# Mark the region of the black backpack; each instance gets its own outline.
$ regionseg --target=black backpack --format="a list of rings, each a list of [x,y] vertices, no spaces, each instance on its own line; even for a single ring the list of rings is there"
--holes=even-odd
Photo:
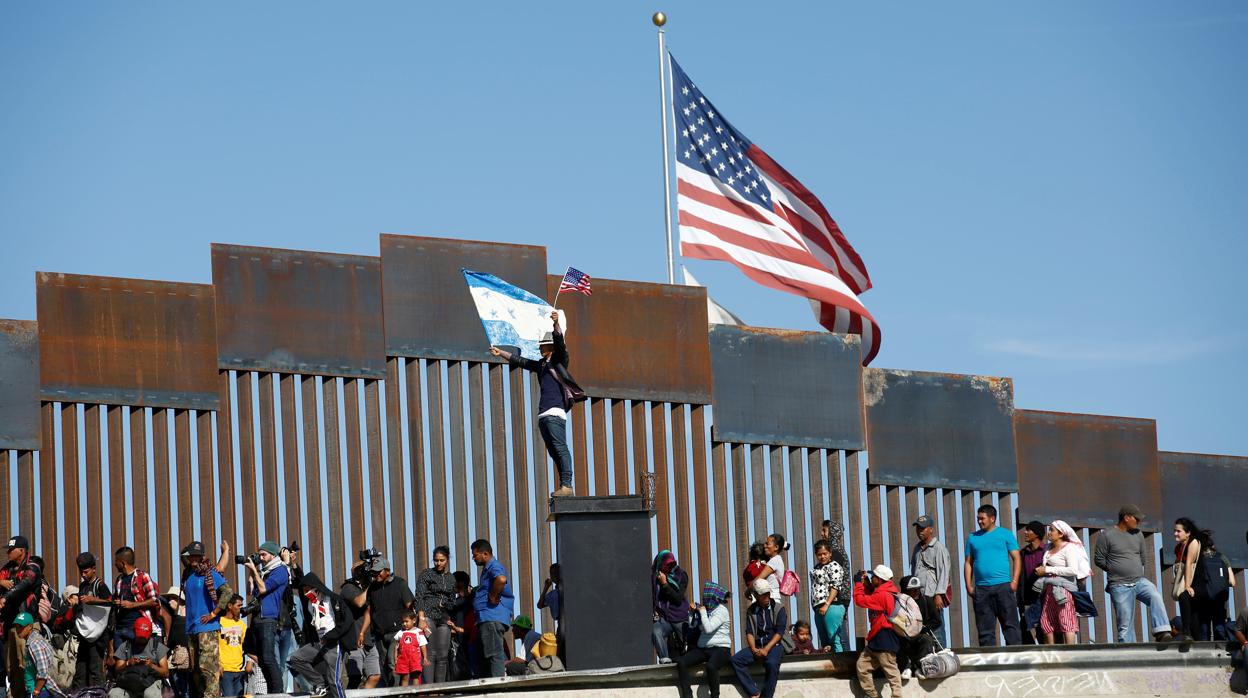
[[[1197,580],[1198,584],[1202,581],[1206,596],[1210,599],[1216,599],[1223,594],[1227,593],[1229,589],[1229,583],[1228,578],[1230,574],[1225,558],[1219,553],[1215,551],[1202,554],[1204,558],[1202,567],[1204,572],[1203,580]]]

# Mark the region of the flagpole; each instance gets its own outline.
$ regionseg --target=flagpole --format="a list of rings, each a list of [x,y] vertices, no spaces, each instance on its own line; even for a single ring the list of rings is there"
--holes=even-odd
[[[560,285],[557,291],[556,297],[552,305],[556,310],[559,297],[562,290],[563,282],[561,279]],[[563,278],[566,279],[567,277],[567,271],[571,270],[569,266]]]
[[[663,12],[656,12],[652,17],[652,22],[658,29],[659,68],[660,72],[662,140],[664,187],[665,217],[667,277],[669,284],[675,284],[674,269],[671,195],[670,191],[668,113],[667,97],[668,97],[666,64],[667,54],[665,47],[665,34],[663,27],[668,19]]]

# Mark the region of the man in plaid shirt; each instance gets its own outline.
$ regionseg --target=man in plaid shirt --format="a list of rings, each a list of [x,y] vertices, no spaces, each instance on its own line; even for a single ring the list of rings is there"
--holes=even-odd
[[[14,619],[14,625],[17,629],[17,634],[25,643],[26,660],[25,679],[27,694],[33,698],[45,698],[64,695],[53,676],[55,667],[54,651],[47,639],[42,633],[38,632],[34,619],[30,613],[22,612]]]
[[[135,567],[135,553],[132,547],[124,546],[115,551],[115,566],[118,572],[114,595],[114,604],[117,610],[115,641],[128,641],[134,639],[133,630],[135,621],[141,616],[151,620],[151,614],[158,611],[160,593],[159,589],[148,573]]]

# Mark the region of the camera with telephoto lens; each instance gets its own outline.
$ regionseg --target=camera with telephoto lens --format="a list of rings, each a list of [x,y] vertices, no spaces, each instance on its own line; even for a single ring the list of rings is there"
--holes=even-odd
[[[257,598],[247,603],[241,610],[241,616],[248,616],[253,614],[259,612],[261,605],[261,600]]]
[[[248,555],[235,555],[235,563],[238,565],[245,565],[249,560],[258,567],[262,565],[259,556],[259,552]]]
[[[359,551],[358,555],[361,562],[368,562],[376,558],[382,557],[382,553],[375,548],[371,547],[366,549]]]

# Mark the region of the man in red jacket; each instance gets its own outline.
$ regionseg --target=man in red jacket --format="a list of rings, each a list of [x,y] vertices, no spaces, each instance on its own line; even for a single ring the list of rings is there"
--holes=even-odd
[[[857,576],[853,592],[854,604],[868,610],[869,628],[866,638],[868,644],[857,661],[856,669],[863,694],[868,698],[879,698],[872,674],[876,668],[882,670],[890,686],[893,698],[899,698],[902,694],[902,682],[897,663],[897,654],[900,648],[900,639],[893,629],[889,616],[893,611],[897,589],[892,580],[894,575],[890,568],[881,564],[876,566],[872,572],[863,571]]]

